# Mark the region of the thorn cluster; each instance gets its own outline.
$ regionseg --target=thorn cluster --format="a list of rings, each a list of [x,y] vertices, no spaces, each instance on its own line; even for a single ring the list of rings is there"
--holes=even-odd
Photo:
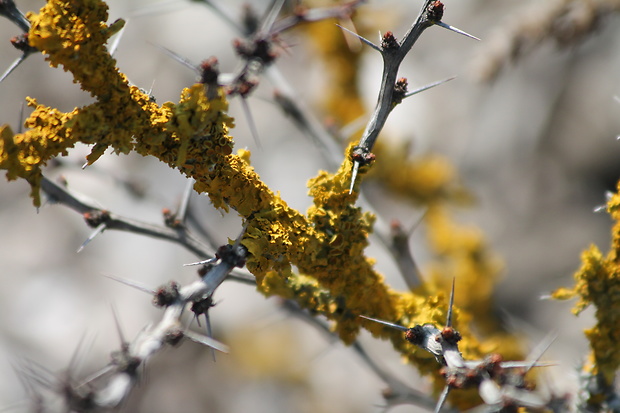
[[[444,377],[446,385],[435,407],[435,412],[440,412],[446,400],[450,390],[477,387],[481,398],[492,411],[513,411],[504,409],[521,406],[541,408],[547,403],[540,397],[532,392],[530,387],[523,377],[532,367],[548,365],[540,363],[536,360],[519,362],[504,362],[500,354],[491,354],[483,360],[467,360],[462,357],[458,344],[462,338],[460,333],[452,327],[452,310],[454,299],[454,283],[453,283],[446,325],[443,329],[439,330],[436,326],[430,324],[418,325],[408,328],[389,322],[364,316],[361,317],[405,332],[405,339],[411,343],[434,355],[436,359],[442,366],[439,372]]]

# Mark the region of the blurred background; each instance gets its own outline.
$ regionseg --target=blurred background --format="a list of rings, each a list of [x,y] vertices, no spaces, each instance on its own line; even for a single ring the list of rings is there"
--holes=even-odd
[[[539,299],[560,286],[572,286],[581,251],[594,242],[605,253],[609,247],[611,219],[604,213],[593,213],[620,177],[620,101],[620,21],[613,6],[595,10],[600,2],[479,0],[447,1],[444,21],[482,38],[479,43],[434,26],[424,33],[402,66],[400,75],[408,78],[411,89],[452,76],[457,79],[406,100],[393,111],[382,136],[394,143],[408,141],[412,155],[438,154],[452,160],[461,182],[474,196],[474,205],[455,211],[458,222],[479,226],[492,250],[502,258],[505,267],[496,291],[497,312],[533,346],[552,330],[559,336],[544,358],[560,364],[541,373],[542,391],[575,392],[578,368],[588,350],[581,330],[593,324],[591,310],[575,318],[571,313],[572,303]],[[109,363],[109,353],[119,347],[112,307],[118,312],[122,329],[129,340],[161,315],[147,294],[100,276],[108,273],[154,287],[172,279],[185,283],[196,278],[195,269],[181,266],[197,259],[179,246],[132,234],[108,231],[94,239],[80,254],[75,252],[92,231],[77,213],[58,205],[32,206],[26,181],[0,181],[0,411],[29,411],[29,397],[19,373],[25,364],[36,363],[62,376],[74,357],[71,375],[79,380]],[[266,299],[251,287],[230,281],[217,290],[211,316],[215,337],[231,347],[230,355],[218,355],[216,363],[207,349],[189,342],[160,352],[149,363],[135,392],[120,410],[140,412],[381,412],[383,383],[354,352],[281,309],[277,299]],[[119,69],[136,85],[151,92],[158,102],[178,101],[181,89],[194,83],[196,74],[163,53],[160,45],[196,63],[215,55],[223,72],[232,72],[239,63],[230,46],[237,33],[202,3],[178,0],[161,2],[110,0],[110,22],[123,17],[128,23],[115,55]],[[80,169],[90,148],[79,146],[46,171],[50,179],[65,178],[70,188],[116,214],[161,224],[163,208],[176,209],[187,180],[155,160],[134,155],[107,154],[86,170]],[[252,150],[252,163],[263,180],[293,207],[304,212],[311,204],[305,182],[327,166],[316,148],[273,103],[273,86],[265,78],[249,101],[263,149],[256,146],[240,103],[232,99],[229,110],[237,126],[231,131],[236,147]],[[65,111],[93,102],[63,70],[50,68],[42,56],[32,55],[0,85],[0,122],[19,130],[21,107],[27,95],[41,103]],[[320,104],[325,92],[325,69],[302,32],[295,29],[282,35],[288,47],[276,64],[299,98],[319,123],[331,121]],[[421,1],[370,1],[360,7],[356,23],[402,37],[417,15]],[[396,218],[409,228],[425,213],[386,192],[375,182],[362,187],[380,218],[379,231],[386,231],[385,223]],[[416,389],[430,393],[430,384],[402,362],[389,345],[362,333],[361,342],[375,360]],[[240,218],[214,210],[205,196],[195,195],[191,203],[214,238],[222,244],[239,233]],[[373,109],[380,83],[381,65],[379,54],[367,52],[364,57],[360,84],[368,111]],[[394,289],[407,288],[388,252],[379,242],[373,242],[367,253]],[[0,21],[0,72],[20,56],[8,40],[21,32],[5,18]],[[415,231],[409,244],[423,272],[427,258],[423,235]],[[240,16],[243,1],[220,2],[231,16]],[[38,10],[44,2],[24,0],[16,2],[21,11]],[[545,18],[555,7],[565,11],[545,27]],[[420,412],[419,406],[398,406],[394,412]],[[270,4],[262,0],[251,3],[261,14]]]

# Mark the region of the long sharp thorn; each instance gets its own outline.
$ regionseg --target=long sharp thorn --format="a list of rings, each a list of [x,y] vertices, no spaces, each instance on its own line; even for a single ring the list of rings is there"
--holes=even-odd
[[[106,223],[102,223],[96,228],[90,236],[86,239],[82,245],[78,248],[77,253],[80,253],[95,237],[101,233],[106,229],[107,225]]]
[[[236,239],[234,244],[233,245],[234,248],[236,248],[240,245],[244,235],[246,231],[249,224],[249,222],[245,222],[243,226],[241,231]]]
[[[197,73],[198,73],[198,69],[196,65],[194,64],[188,59],[165,47],[160,45],[154,44],[153,45],[161,50],[170,57],[185,66]]]
[[[20,57],[15,60],[8,69],[4,72],[0,78],[0,83],[4,80],[22,63],[26,58],[29,54],[30,53],[23,53]]]
[[[558,363],[548,362],[524,361],[510,361],[506,362],[500,362],[501,367],[505,369],[514,368],[522,368],[526,370],[527,373],[531,368],[536,367],[545,367],[556,366]]]
[[[349,195],[353,193],[355,183],[357,176],[359,170],[360,164],[357,160],[353,162],[353,167],[351,177],[351,182],[349,190]]]
[[[338,24],[335,25],[338,26],[338,27],[356,37],[361,41],[372,48],[373,49],[379,52],[381,52],[381,48],[376,45],[369,40],[358,34]]]
[[[187,183],[184,192],[181,203],[179,207],[176,215],[178,220],[179,218],[183,224],[185,223],[189,206],[190,200],[193,190],[194,181],[191,177]]]
[[[452,315],[454,300],[455,282],[455,278],[453,278],[452,286],[449,304],[449,309],[448,309],[446,326],[451,328],[452,322]]]
[[[115,306],[113,304],[112,307],[112,311],[117,332],[118,335],[121,343],[121,347],[123,348],[127,345],[127,341],[125,339],[120,323],[117,310]]]
[[[79,340],[77,345],[74,351],[68,364],[68,368],[67,370],[69,374],[72,372],[76,372],[78,366],[80,354],[86,340],[86,334],[84,333]]]
[[[439,21],[434,23],[436,25],[462,35],[478,41],[482,40],[481,39],[453,26],[447,24],[443,22]]]
[[[111,56],[115,56],[114,55],[119,45],[130,19],[126,19],[125,23],[118,33],[116,34],[114,39],[109,48],[108,51]]]
[[[257,145],[258,149],[262,150],[262,146],[259,137],[257,128],[248,103],[245,97],[241,97],[241,104],[244,112],[248,121],[248,125],[256,145]]]
[[[283,7],[285,0],[274,0],[269,8],[263,24],[262,30],[267,34],[272,28],[282,7]]]
[[[193,341],[207,346],[224,353],[228,353],[230,349],[226,345],[216,340],[201,334],[195,333],[191,331],[187,331],[183,334],[188,338]]]
[[[207,337],[212,338],[213,338],[212,329],[210,318],[207,309],[207,312],[205,312],[206,328],[207,333]],[[212,357],[214,362],[216,362],[216,356],[215,349],[211,348]]]
[[[557,333],[554,332],[547,335],[543,340],[543,341],[536,346],[528,358],[532,360],[528,367],[527,365],[526,371],[528,371],[534,367],[540,366],[541,363],[538,362],[542,356],[544,354],[557,338]]]
[[[193,266],[207,264],[217,261],[217,258],[215,257],[193,263],[183,264],[183,266]]]
[[[361,315],[359,317],[372,321],[388,326],[392,328],[400,330],[405,332],[409,330],[407,327],[401,326],[400,325],[381,320]]]
[[[76,385],[76,389],[78,389],[92,382],[101,377],[105,374],[113,370],[115,366],[111,364],[109,365],[104,367],[99,370],[88,376],[79,383]]]
[[[447,384],[442,391],[439,398],[436,406],[434,410],[434,413],[439,413],[441,410],[445,402],[450,391],[450,388]]]
[[[126,285],[147,293],[153,295],[157,292],[156,291],[145,286],[137,282],[129,280],[124,279],[110,274],[102,273],[102,275],[108,278]]]
[[[435,82],[429,84],[421,87],[408,93],[404,95],[404,99],[414,95],[425,91],[432,88],[448,82],[456,78],[456,76],[451,76],[453,77],[448,78]]]

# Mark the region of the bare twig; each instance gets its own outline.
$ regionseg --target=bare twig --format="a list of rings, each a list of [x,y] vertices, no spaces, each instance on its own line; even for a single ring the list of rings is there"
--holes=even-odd
[[[400,99],[407,94],[406,87],[406,79],[397,81],[398,71],[401,63],[424,30],[435,25],[472,37],[464,32],[442,22],[443,12],[443,4],[439,1],[426,0],[415,22],[400,42],[395,37],[392,32],[387,32],[381,37],[380,52],[383,59],[383,71],[378,99],[375,109],[368,123],[358,144],[353,150],[350,155],[353,162],[353,168],[349,193],[353,192],[356,180],[360,167],[367,165],[374,160],[374,156],[371,152],[377,138],[393,108],[401,101],[394,97],[401,93]],[[403,94],[399,89],[399,83],[405,87]]]
[[[174,242],[184,247],[198,256],[207,256],[211,249],[204,245],[201,241],[194,237],[192,233],[186,230],[177,230],[140,221],[120,216],[102,209],[79,199],[64,188],[48,179],[43,177],[41,185],[43,190],[48,196],[52,202],[62,204],[70,208],[83,215],[87,218],[97,216],[101,217],[102,222],[97,222],[95,226],[97,234],[101,232],[105,229],[125,231]],[[90,226],[97,220],[89,222]],[[104,228],[98,228],[103,224]]]

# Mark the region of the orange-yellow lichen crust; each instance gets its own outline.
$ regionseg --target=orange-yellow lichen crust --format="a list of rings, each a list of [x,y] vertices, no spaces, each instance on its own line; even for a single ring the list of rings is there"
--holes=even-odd
[[[8,179],[24,178],[32,185],[34,203],[38,206],[41,169],[47,160],[64,153],[78,141],[94,145],[87,161],[94,162],[108,146],[119,152],[134,151],[157,158],[195,180],[195,190],[208,194],[216,207],[235,210],[248,221],[243,241],[249,252],[247,267],[256,277],[259,290],[267,295],[277,295],[296,300],[302,307],[335,321],[335,329],[345,343],[351,343],[362,325],[377,336],[390,339],[397,349],[424,372],[436,372],[439,366],[428,354],[405,341],[402,332],[363,320],[357,315],[366,315],[406,325],[433,323],[440,326],[445,322],[447,306],[446,291],[436,295],[413,293],[398,293],[389,289],[373,267],[373,261],[363,254],[375,217],[354,206],[358,192],[348,193],[351,172],[350,153],[352,146],[347,149],[344,162],[335,174],[322,172],[308,183],[314,202],[305,215],[291,208],[265,185],[250,165],[250,152],[242,150],[233,155],[233,142],[228,133],[233,121],[226,113],[228,107],[224,91],[220,90],[209,100],[202,84],[183,89],[179,102],[157,105],[135,87],[130,87],[104,46],[109,36],[122,23],[106,26],[107,6],[101,1],[92,0],[70,1],[50,0],[39,14],[28,14],[33,26],[29,34],[30,43],[44,52],[52,66],[62,66],[73,74],[76,81],[96,99],[96,103],[65,113],[39,104],[31,98],[28,104],[35,109],[26,121],[27,132],[15,135],[7,126],[0,129],[0,168],[7,170]],[[481,356],[486,352],[469,329],[470,316],[455,308],[455,324],[464,337],[461,347],[465,356],[473,358]]]
[[[589,341],[591,349],[590,362],[585,367],[591,374],[603,376],[606,386],[612,385],[616,372],[620,366],[620,225],[620,181],[616,193],[607,201],[607,211],[615,222],[612,228],[612,241],[610,250],[605,256],[596,246],[592,245],[582,253],[581,258],[582,264],[574,276],[576,283],[572,289],[560,288],[552,294],[555,299],[569,299],[577,296],[578,300],[572,311],[577,315],[590,305],[594,305],[596,309],[596,325],[584,331]],[[594,399],[589,402],[599,405]]]

